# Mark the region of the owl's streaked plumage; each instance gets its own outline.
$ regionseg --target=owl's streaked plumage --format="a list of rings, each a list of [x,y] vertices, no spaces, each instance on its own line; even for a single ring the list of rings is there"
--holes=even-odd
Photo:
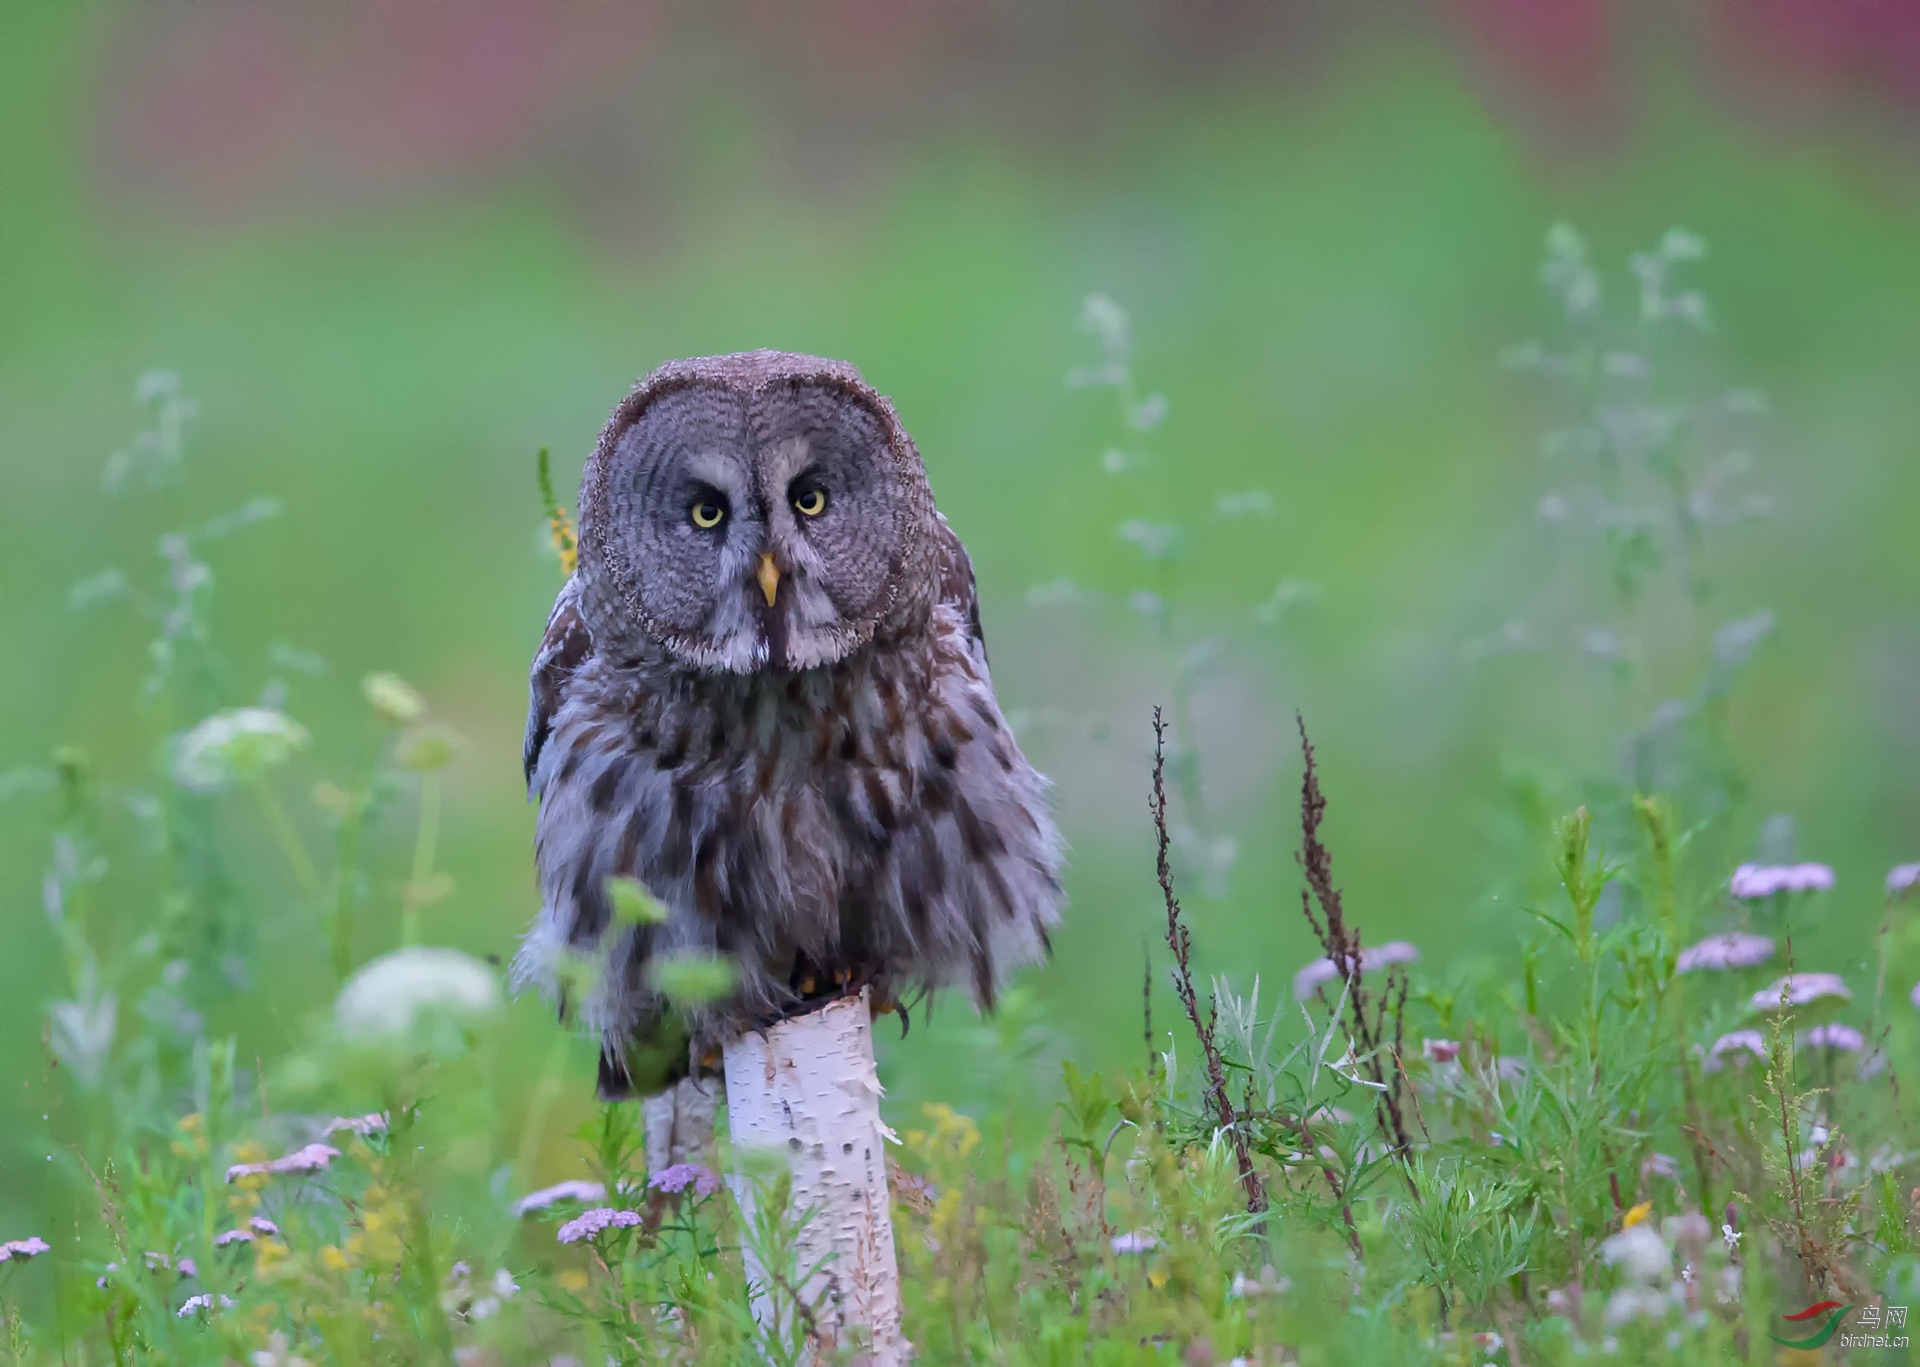
[[[647,378],[615,410],[584,472],[577,571],[560,592],[534,663],[524,757],[530,792],[539,798],[536,857],[543,907],[515,966],[521,982],[549,982],[563,952],[596,958],[603,969],[584,1011],[603,1039],[602,1090],[612,1096],[684,1070],[689,1034],[699,1054],[852,983],[870,984],[881,1001],[954,983],[987,1008],[1009,969],[1042,956],[1061,904],[1062,843],[1047,811],[1047,784],[1019,751],[991,689],[970,561],[935,506],[919,454],[888,403],[843,362],[766,351],[669,363]],[[738,993],[681,1017],[651,986],[647,965],[658,955],[725,952],[740,968]],[[617,922],[606,880],[635,877],[668,911],[663,925]]]

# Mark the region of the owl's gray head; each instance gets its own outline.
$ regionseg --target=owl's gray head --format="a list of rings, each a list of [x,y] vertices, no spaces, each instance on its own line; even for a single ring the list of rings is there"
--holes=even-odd
[[[598,639],[657,645],[686,667],[742,673],[832,664],[929,605],[932,591],[929,544],[934,510],[920,456],[887,402],[845,363],[794,354],[762,351],[668,363],[648,377],[616,409],[585,469],[580,502],[580,572],[589,624]]]

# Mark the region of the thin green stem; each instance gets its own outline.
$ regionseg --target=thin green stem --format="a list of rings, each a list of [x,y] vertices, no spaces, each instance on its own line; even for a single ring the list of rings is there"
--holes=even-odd
[[[317,899],[321,894],[320,882],[314,865],[276,792],[264,778],[255,781],[252,787],[257,801],[291,866],[299,885],[308,897]]]
[[[352,966],[352,945],[355,926],[354,907],[361,838],[377,766],[377,750],[362,767],[359,781],[342,816],[337,845],[332,914],[329,938],[334,972],[337,980],[344,981]]]
[[[554,1103],[562,1089],[563,1073],[571,1039],[569,1031],[562,1025],[555,1030],[550,1048],[531,1096],[514,1160],[513,1171],[516,1180],[531,1184],[548,1121]]]
[[[410,879],[403,897],[401,944],[411,946],[421,943],[420,915],[428,881],[432,876],[438,837],[440,809],[440,793],[437,775],[430,772],[422,774],[418,825]]]

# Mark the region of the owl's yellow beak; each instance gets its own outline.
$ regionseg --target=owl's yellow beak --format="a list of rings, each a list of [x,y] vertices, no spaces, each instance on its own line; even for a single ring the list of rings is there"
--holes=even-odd
[[[775,606],[780,574],[771,552],[763,552],[756,575],[768,608]]]

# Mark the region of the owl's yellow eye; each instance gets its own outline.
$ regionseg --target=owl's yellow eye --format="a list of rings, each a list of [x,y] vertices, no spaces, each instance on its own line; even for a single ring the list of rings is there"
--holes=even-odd
[[[704,530],[716,527],[725,519],[725,509],[715,502],[703,500],[695,503],[690,510],[690,519],[696,527]]]
[[[807,517],[815,517],[824,512],[827,502],[825,491],[817,486],[800,494],[793,499],[792,504],[796,511]]]

